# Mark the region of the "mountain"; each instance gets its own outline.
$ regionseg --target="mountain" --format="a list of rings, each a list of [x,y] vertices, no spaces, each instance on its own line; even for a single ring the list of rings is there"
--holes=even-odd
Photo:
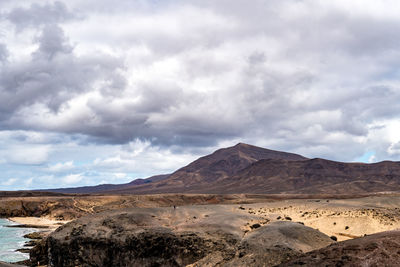
[[[129,190],[124,189],[111,190],[107,193],[176,193],[195,192],[206,193],[211,190],[210,185],[222,179],[231,177],[235,175],[240,171],[253,164],[263,159],[268,159],[292,161],[300,161],[307,160],[307,158],[297,154],[271,150],[246,144],[240,143],[232,147],[220,149],[209,155],[202,157],[195,161],[171,174],[168,178],[156,183],[148,184],[130,188]],[[223,189],[221,192],[224,193]]]
[[[133,194],[184,193],[227,194],[238,194],[242,193],[259,194],[359,194],[378,192],[400,191],[400,162],[385,161],[371,164],[359,163],[348,163],[332,161],[318,158],[310,159],[296,154],[266,149],[246,144],[240,143],[232,147],[220,149],[209,155],[202,157],[169,175],[165,175],[135,180],[130,183],[121,185],[103,185],[91,187],[51,190],[52,192],[71,193]]]
[[[199,159],[173,173],[166,179],[159,182],[133,187],[129,190],[118,190],[109,192],[120,193],[149,194],[154,193],[199,193],[232,194],[248,193],[253,194],[361,194],[367,193],[400,191],[400,162],[386,161],[372,164],[358,163],[348,163],[332,161],[318,158],[311,159],[295,154],[270,150],[245,144],[239,144],[232,147],[218,150],[212,154]]]

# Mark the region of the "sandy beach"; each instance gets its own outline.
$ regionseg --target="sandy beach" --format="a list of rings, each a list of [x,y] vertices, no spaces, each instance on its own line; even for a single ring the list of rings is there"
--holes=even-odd
[[[11,217],[7,219],[9,220],[23,225],[31,226],[42,227],[47,230],[44,231],[53,231],[59,227],[60,226],[70,221],[63,221],[50,219],[43,217]]]

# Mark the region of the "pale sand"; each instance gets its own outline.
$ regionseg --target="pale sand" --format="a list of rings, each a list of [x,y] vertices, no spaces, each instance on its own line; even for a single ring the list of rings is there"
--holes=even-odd
[[[41,226],[47,226],[49,230],[54,230],[60,226],[68,222],[69,221],[66,221],[54,220],[43,217],[11,217],[7,219],[9,220],[20,224],[28,225]]]

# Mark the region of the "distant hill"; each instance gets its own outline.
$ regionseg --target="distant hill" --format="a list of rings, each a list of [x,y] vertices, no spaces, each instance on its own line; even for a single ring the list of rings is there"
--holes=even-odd
[[[128,190],[132,187],[136,186],[160,181],[168,177],[169,173],[164,175],[159,175],[153,176],[149,178],[143,179],[136,179],[128,183],[124,184],[103,184],[95,186],[89,186],[70,188],[48,189],[42,191],[47,191],[59,193],[79,194],[100,193],[116,190]]]
[[[372,164],[358,163],[346,163],[320,159],[310,159],[296,154],[266,149],[246,144],[240,143],[232,147],[220,149],[209,155],[202,157],[186,166],[169,175],[156,176],[146,179],[139,179],[123,185],[103,185],[90,187],[50,190],[54,192],[69,193],[134,194],[182,193],[229,194],[227,193],[274,194],[286,193],[291,194],[359,194],[379,192],[400,191],[400,162],[386,161]]]
[[[45,191],[34,191],[22,190],[20,191],[0,191],[0,198],[5,197],[45,197],[62,196],[66,196],[65,194],[61,193]]]

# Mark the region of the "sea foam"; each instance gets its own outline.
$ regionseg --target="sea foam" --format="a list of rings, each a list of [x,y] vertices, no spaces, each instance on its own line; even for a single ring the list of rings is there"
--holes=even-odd
[[[23,236],[28,233],[34,232],[36,230],[31,228],[12,228],[5,226],[10,225],[17,224],[5,219],[0,219],[0,261],[7,262],[15,262],[25,260],[29,258],[29,254],[25,253],[17,252],[15,250],[23,247],[24,243],[29,240],[23,237]]]

